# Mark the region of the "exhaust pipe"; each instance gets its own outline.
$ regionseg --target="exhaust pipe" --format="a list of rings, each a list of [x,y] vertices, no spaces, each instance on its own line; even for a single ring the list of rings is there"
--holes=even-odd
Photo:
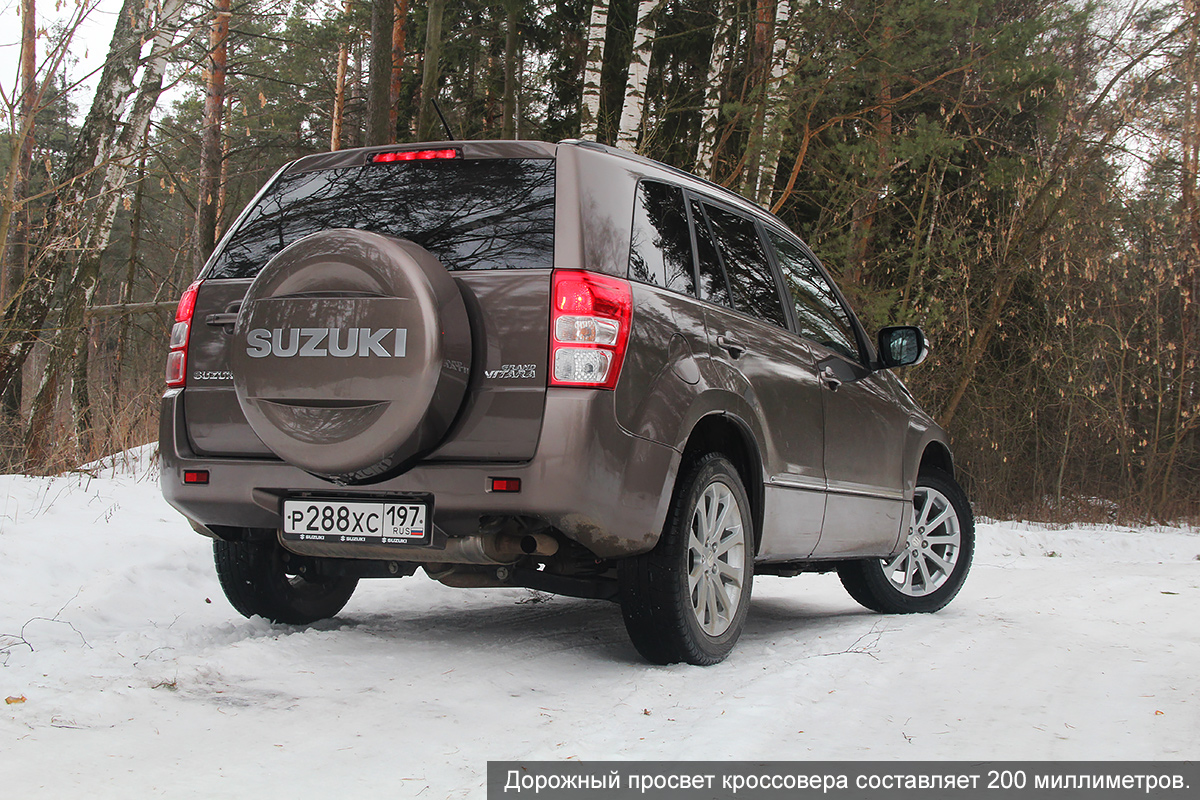
[[[552,556],[558,551],[558,542],[551,536],[541,533],[528,533],[526,534],[497,534],[491,538],[483,537],[485,549],[492,557],[513,560],[525,555]]]
[[[527,555],[550,556],[558,551],[558,542],[552,537],[543,533],[511,534],[501,534],[474,536],[449,539],[440,559],[450,563],[462,563],[492,565],[512,564],[522,557]]]

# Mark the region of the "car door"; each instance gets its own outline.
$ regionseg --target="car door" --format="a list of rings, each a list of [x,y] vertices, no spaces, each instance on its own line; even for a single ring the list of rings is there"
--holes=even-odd
[[[910,414],[894,400],[885,372],[870,370],[866,345],[841,297],[811,254],[799,242],[777,230],[769,229],[767,237],[773,248],[787,292],[791,296],[798,332],[809,341],[820,382],[825,434],[824,465],[827,496],[822,534],[813,555],[819,557],[887,555],[896,543],[907,507],[903,495],[903,447]]]
[[[742,399],[761,420],[761,439],[764,450],[764,524],[758,555],[759,560],[781,561],[808,558],[819,540],[824,512],[824,431],[821,392],[815,362],[807,346],[788,330],[788,315],[756,223],[747,216],[717,203],[693,197],[690,206],[694,225],[702,298],[711,301],[705,311],[712,360],[717,369],[719,383]]]
[[[695,398],[707,388],[703,380],[708,346],[702,304],[696,301],[696,283],[691,231],[683,188],[657,180],[641,179],[637,186],[630,240],[629,271],[635,311],[620,382],[614,396],[617,419],[626,430],[647,439],[676,447]]]

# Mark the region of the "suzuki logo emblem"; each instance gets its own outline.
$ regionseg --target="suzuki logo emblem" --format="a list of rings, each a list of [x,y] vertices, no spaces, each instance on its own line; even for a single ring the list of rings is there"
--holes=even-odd
[[[407,328],[330,328],[251,329],[247,337],[247,355],[252,358],[263,358],[270,355],[282,358],[299,357],[319,357],[330,356],[342,358],[357,356],[406,357]],[[391,337],[391,347],[386,346],[385,341]]]

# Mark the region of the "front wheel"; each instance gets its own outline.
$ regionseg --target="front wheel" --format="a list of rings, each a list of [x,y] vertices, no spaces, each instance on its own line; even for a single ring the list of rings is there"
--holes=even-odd
[[[214,542],[214,560],[220,584],[231,605],[246,618],[258,615],[276,623],[304,625],[334,616],[345,606],[356,588],[358,579],[350,577],[308,578],[289,568],[286,551],[273,539],[259,541],[233,542],[219,540]]]
[[[619,569],[622,609],[627,630],[636,649],[649,661],[662,664],[684,661],[696,665],[711,665],[720,662],[729,654],[741,633],[749,609],[753,571],[753,523],[746,492],[734,466],[719,454],[709,454],[687,469],[677,489],[664,531],[656,547],[649,553],[624,560]]]
[[[903,551],[889,558],[847,562],[839,567],[839,577],[850,595],[863,606],[881,613],[909,613],[934,612],[946,606],[958,593],[969,571],[974,549],[974,524],[970,505],[963,491],[949,474],[939,470],[930,470],[919,475],[914,495],[913,509]]]

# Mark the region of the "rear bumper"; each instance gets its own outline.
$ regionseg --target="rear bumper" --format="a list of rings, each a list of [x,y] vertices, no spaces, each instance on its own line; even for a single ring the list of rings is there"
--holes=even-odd
[[[338,497],[381,496],[396,493],[430,493],[434,495],[434,525],[449,537],[477,534],[481,517],[517,516],[538,518],[602,558],[623,557],[652,549],[663,527],[681,454],[670,447],[628,434],[615,420],[612,392],[569,389],[548,390],[540,439],[534,458],[525,462],[423,463],[387,481],[367,486],[340,487],[278,460],[200,456],[194,453],[187,436],[183,410],[187,391],[171,390],[163,397],[160,422],[161,484],[165,499],[195,525],[278,529],[281,523],[277,504],[284,496],[300,492],[323,493]],[[490,478],[520,478],[520,493],[490,493]],[[205,485],[183,484],[184,471],[208,470],[209,482]]]

